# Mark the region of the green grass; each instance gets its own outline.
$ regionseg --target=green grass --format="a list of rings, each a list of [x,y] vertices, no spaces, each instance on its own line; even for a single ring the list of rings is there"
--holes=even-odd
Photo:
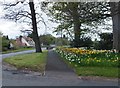
[[[90,66],[89,67],[87,66],[76,66],[75,64],[71,63],[64,59],[62,60],[70,67],[75,70],[75,71],[78,76],[98,76],[103,77],[114,78],[118,78],[119,77],[120,79],[119,74],[120,69],[117,67],[102,67],[92,66],[94,67]]]
[[[120,68],[119,70],[120,64],[119,66],[120,53],[105,52],[101,53],[97,53],[97,52],[93,54],[80,54],[70,51],[71,52],[66,51],[68,50],[56,49],[56,51],[61,57],[64,62],[65,60],[66,65],[67,63],[69,67],[73,68],[78,76],[98,76],[103,77],[116,78],[120,78],[119,75],[119,74]]]
[[[20,49],[11,50],[3,51],[2,54],[5,54],[10,53],[23,51],[28,50],[33,50],[35,48],[18,48]]]
[[[34,71],[41,72],[45,70],[46,61],[47,55],[47,51],[43,51],[43,53],[37,53],[25,54],[21,55],[13,56],[9,58],[6,58],[2,61],[9,63],[9,64],[14,66],[18,69],[23,69],[30,70]]]
[[[100,66],[102,67],[98,66],[100,67],[96,66],[81,66],[72,62],[70,62],[67,60],[66,60],[64,56],[61,56],[61,59],[70,67],[75,70],[76,74],[79,76],[98,76],[103,77],[114,78],[118,78],[119,77],[120,79],[119,74],[120,69],[117,67],[108,67]]]
[[[101,76],[105,77],[118,78],[118,68],[110,67],[76,67],[75,69],[76,73],[80,76]]]

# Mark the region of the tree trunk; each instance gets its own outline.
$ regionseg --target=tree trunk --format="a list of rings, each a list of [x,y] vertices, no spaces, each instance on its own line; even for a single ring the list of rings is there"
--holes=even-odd
[[[116,49],[118,53],[119,52],[120,54],[120,2],[110,2],[111,12],[113,23],[113,49]]]
[[[32,19],[33,33],[33,39],[35,43],[36,52],[41,52],[42,54],[42,51],[40,41],[38,35],[37,27],[36,16],[34,6],[33,0],[29,0],[29,5],[31,13]]]
[[[78,6],[78,4],[74,3],[73,13],[73,17],[74,29],[74,47],[78,48],[79,46],[80,48],[80,30],[81,32],[80,28],[81,24],[79,20],[81,20],[79,18],[79,14],[77,10]]]
[[[79,46],[80,48],[80,27],[81,25],[79,23],[75,22],[74,25],[74,47],[78,48]]]

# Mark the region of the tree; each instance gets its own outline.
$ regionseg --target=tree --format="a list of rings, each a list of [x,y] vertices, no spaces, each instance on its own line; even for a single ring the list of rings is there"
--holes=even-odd
[[[93,43],[90,37],[82,37],[84,38],[80,38],[80,41],[81,47],[87,47],[87,49],[91,49],[89,48],[93,46]]]
[[[101,34],[100,35],[101,40],[100,43],[101,49],[105,49],[109,50],[113,48],[112,45],[113,47],[113,33],[103,33]]]
[[[79,47],[84,47],[88,49],[91,49],[89,48],[93,46],[93,43],[90,37],[82,37],[81,39],[80,37],[79,44],[80,44]],[[71,42],[71,46],[74,46],[74,42],[72,40]]]
[[[33,38],[33,32],[31,33],[30,34],[29,32],[28,37]],[[40,38],[40,40],[41,40],[41,39]]]
[[[41,42],[44,46],[45,45],[55,44],[55,40],[56,38],[49,34],[45,34],[47,35],[42,35],[40,36]]]
[[[93,47],[95,47],[95,49],[100,49],[107,50],[111,50],[113,47],[113,33],[101,33],[100,36],[101,40],[98,42],[94,42],[97,44]]]
[[[120,53],[120,1],[118,2],[110,2],[111,12],[113,24],[113,49],[114,49],[118,50],[116,51]]]
[[[29,5],[31,12],[32,19],[33,33],[33,39],[35,42],[36,52],[42,52],[40,41],[38,35],[37,27],[36,16],[34,6],[33,0],[29,0]]]
[[[8,36],[3,36],[2,39],[2,50],[5,51],[9,49],[10,47],[10,42]]]
[[[26,0],[22,0],[20,1],[15,2],[17,3],[11,4],[12,3],[8,4],[4,4],[6,5],[5,10],[8,10],[8,13],[5,14],[5,19],[11,19],[16,21],[21,20],[24,22],[28,22],[26,23],[31,24],[32,22],[32,26],[33,32],[32,30],[33,34],[33,39],[35,42],[36,53],[37,52],[42,52],[40,41],[39,37],[38,36],[37,26],[36,15],[38,13],[35,13],[34,3],[33,0],[29,0],[28,4],[27,2],[24,1]],[[29,5],[30,11],[30,12],[25,10],[24,8],[20,9],[22,7],[18,8],[17,7],[18,3],[20,6],[20,3],[23,4],[23,8],[25,5]],[[11,8],[16,7],[16,10]],[[39,13],[38,15],[40,16]],[[41,21],[40,19],[39,21]]]
[[[23,32],[23,36],[27,36],[31,34],[32,34],[32,30],[20,30],[22,34]]]
[[[0,52],[2,52],[2,35],[3,35],[1,31],[0,32]]]
[[[110,17],[109,10],[109,5],[108,3],[96,2],[55,2],[51,3],[43,3],[42,5],[42,9],[48,13],[48,15],[52,17],[53,21],[60,23],[59,28],[69,30],[71,28],[73,28],[74,32],[74,47],[79,47],[80,45],[79,40],[80,42],[81,29],[81,25],[84,24],[91,25],[89,24],[94,24],[96,22],[100,23],[104,19],[108,17]],[[64,27],[66,28],[63,28]]]
[[[64,37],[64,34],[63,37],[60,37],[56,38],[56,45],[60,46],[64,46],[69,44],[68,38]]]

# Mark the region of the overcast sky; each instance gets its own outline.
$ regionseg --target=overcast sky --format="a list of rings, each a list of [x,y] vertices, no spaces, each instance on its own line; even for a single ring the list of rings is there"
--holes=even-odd
[[[21,29],[30,29],[30,26],[27,25],[23,23],[16,23],[13,21],[2,19],[0,19],[0,30],[4,35],[8,35],[10,39],[11,38],[15,38],[23,33],[20,32]],[[41,35],[47,33],[49,33],[56,37],[56,33],[52,33],[54,29],[52,28],[55,26],[57,26],[57,24],[54,24],[48,21],[48,17],[44,14],[46,13],[43,13],[43,17],[46,23],[49,28],[50,29],[45,30],[45,27],[43,23],[40,23],[38,26],[41,28],[39,29],[38,30],[38,34]],[[14,2],[17,0],[0,0],[0,13],[0,17],[4,16],[5,12],[3,9],[3,6],[1,4],[2,3],[10,1],[8,2]],[[111,24],[112,24],[112,21],[107,22]],[[100,26],[99,29],[101,30]],[[34,0],[36,1],[37,1],[38,0]],[[96,37],[98,36],[93,36]],[[36,3],[38,2],[34,2]]]
[[[30,28],[31,27],[23,23],[17,23],[13,21],[2,19],[0,19],[0,30],[3,34],[4,35],[8,35],[10,39],[11,38],[16,38],[18,36],[24,34],[19,31],[22,29],[28,29],[29,31]],[[56,37],[56,33],[52,33],[53,31],[53,27],[58,25],[52,23],[48,21],[48,17],[43,13],[43,17],[45,21],[46,23],[47,21],[47,26],[50,28],[45,29],[45,25],[42,23],[41,23],[37,26],[41,27],[38,29],[38,34],[41,35],[47,33],[49,33]],[[1,5],[3,3],[5,2],[3,1],[8,2],[8,1],[11,2],[15,2],[16,0],[0,0],[0,12],[0,17],[4,16],[5,12],[3,9],[4,8],[3,5]],[[35,3],[37,3],[36,1]]]

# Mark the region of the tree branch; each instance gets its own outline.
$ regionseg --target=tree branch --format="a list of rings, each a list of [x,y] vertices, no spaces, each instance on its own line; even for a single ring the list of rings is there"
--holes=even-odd
[[[12,3],[6,4],[2,4],[6,6],[4,9],[5,10],[10,8],[11,7],[15,6],[20,3],[22,3],[22,4],[26,1],[24,0],[19,1],[17,0],[17,2],[13,4]]]

